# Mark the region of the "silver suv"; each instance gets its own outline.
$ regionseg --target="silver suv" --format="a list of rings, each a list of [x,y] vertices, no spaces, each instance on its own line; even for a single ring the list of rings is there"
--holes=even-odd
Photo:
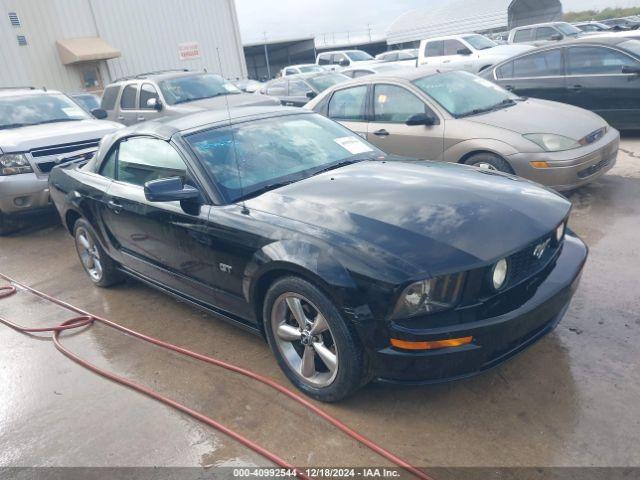
[[[106,88],[102,96],[101,107],[108,113],[106,118],[128,125],[161,117],[181,115],[207,110],[223,109],[228,106],[255,105],[279,105],[278,101],[269,97],[243,93],[239,88],[219,75],[203,72],[193,72],[182,70],[170,70],[143,74],[116,80]]]
[[[25,216],[54,210],[49,198],[48,174],[53,167],[65,161],[68,156],[81,152],[95,151],[102,137],[121,128],[120,124],[94,118],[69,97],[59,92],[29,87],[16,88],[0,88],[0,235],[9,233],[17,229]]]

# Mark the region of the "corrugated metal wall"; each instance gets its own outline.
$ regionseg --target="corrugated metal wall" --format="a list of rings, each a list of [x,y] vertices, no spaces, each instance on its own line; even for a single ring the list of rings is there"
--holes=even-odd
[[[71,91],[82,90],[78,67],[62,65],[54,42],[59,39],[87,36],[99,36],[121,51],[122,57],[108,61],[103,73],[105,83],[116,77],[148,71],[170,68],[206,69],[215,73],[220,70],[216,48],[219,49],[223,75],[230,78],[246,76],[246,68],[233,0],[104,0],[0,0],[0,86],[33,85]],[[178,43],[198,42],[201,58],[181,61],[178,52]],[[21,20],[21,27],[11,26],[8,12],[16,12]],[[25,35],[27,46],[18,46],[17,35]]]

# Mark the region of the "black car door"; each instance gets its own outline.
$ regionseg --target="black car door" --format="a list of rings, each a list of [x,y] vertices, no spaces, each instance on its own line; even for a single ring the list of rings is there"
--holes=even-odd
[[[637,73],[624,73],[624,67],[640,70],[640,63],[636,59],[621,51],[607,46],[586,45],[567,47],[567,78],[565,102],[593,111],[601,116],[616,128],[637,128],[640,123],[640,78]]]
[[[104,215],[104,227],[117,255],[116,260],[124,266],[152,281],[181,292],[197,300],[209,303],[217,303],[213,286],[214,272],[211,237],[207,235],[207,222],[210,206],[205,205],[188,214],[178,202],[150,202],[145,198],[144,185],[147,181],[177,176],[192,184],[192,177],[184,160],[176,148],[166,140],[149,137],[131,137],[121,141],[116,147],[115,153],[104,166],[104,175],[112,174],[113,179],[107,192],[107,208]]]
[[[562,48],[551,48],[545,50],[523,55],[505,63],[495,69],[496,80],[499,85],[521,96],[546,99],[557,101],[562,101],[565,94],[564,61]]]

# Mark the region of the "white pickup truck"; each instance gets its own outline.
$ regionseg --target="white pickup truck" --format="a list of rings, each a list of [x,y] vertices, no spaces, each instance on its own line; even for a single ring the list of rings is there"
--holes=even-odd
[[[474,73],[478,73],[486,68],[511,57],[532,49],[536,47],[529,45],[500,45],[485,36],[477,34],[465,34],[425,39],[421,41],[419,51],[418,64],[444,68],[465,70]]]

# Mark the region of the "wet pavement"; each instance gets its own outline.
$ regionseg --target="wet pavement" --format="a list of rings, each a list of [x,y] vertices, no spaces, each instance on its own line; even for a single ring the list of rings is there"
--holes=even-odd
[[[475,378],[437,386],[410,388],[370,385],[345,402],[324,407],[345,422],[418,466],[640,466],[640,281],[640,136],[623,138],[618,164],[604,178],[569,195],[574,207],[569,225],[589,244],[591,254],[572,305],[557,329],[524,353],[500,367]],[[170,408],[83,369],[58,353],[50,340],[21,334],[0,325],[0,466],[169,466],[270,465],[266,460],[227,437]],[[112,371],[159,390],[240,432],[296,465],[389,465],[383,460],[270,388],[211,366],[151,346],[97,324],[84,332],[65,336],[65,344],[84,357]],[[0,238],[0,271],[61,299],[152,336],[243,366],[290,386],[263,340],[134,281],[109,289],[93,288],[79,264],[71,238],[60,226],[52,225]],[[34,326],[51,325],[69,317],[68,313],[24,292],[0,302],[0,315]]]

